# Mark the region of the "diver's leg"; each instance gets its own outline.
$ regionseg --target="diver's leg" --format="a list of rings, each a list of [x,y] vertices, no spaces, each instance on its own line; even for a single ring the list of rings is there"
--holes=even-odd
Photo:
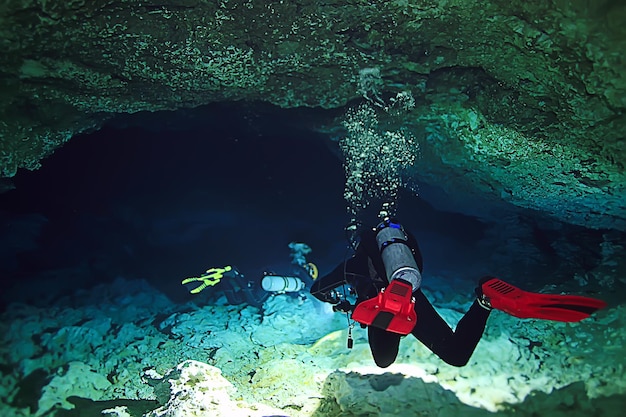
[[[266,299],[269,297],[269,293],[264,291],[261,289],[246,288],[241,290],[242,294],[243,293],[248,304],[255,307],[261,308]]]
[[[478,301],[474,301],[470,308],[457,324],[454,334],[455,343],[458,343],[457,354],[457,359],[461,366],[467,364],[483,334],[490,311],[479,305]]]
[[[434,353],[447,363],[454,366],[463,366],[467,363],[482,335],[490,312],[481,306],[475,301],[465,315],[458,323],[455,332],[451,330],[447,323],[441,318],[421,291],[417,291],[415,308],[418,316],[417,324],[412,333],[417,338]]]
[[[223,291],[227,299],[229,305],[238,305],[244,303],[244,300],[242,296],[238,293],[231,289],[229,289]]]
[[[241,293],[240,294],[241,287],[234,282],[234,279],[228,279],[225,283],[223,291],[230,305],[237,305],[241,304],[245,302],[245,300]]]
[[[386,368],[394,362],[398,354],[400,340],[401,336],[395,333],[389,332],[379,328],[368,326],[368,338],[370,347],[375,363],[382,368]]]

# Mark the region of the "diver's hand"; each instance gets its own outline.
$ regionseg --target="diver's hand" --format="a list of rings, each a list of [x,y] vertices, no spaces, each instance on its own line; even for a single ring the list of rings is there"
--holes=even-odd
[[[353,311],[354,307],[351,303],[346,300],[342,300],[337,304],[333,306],[333,311],[336,312],[348,313]]]

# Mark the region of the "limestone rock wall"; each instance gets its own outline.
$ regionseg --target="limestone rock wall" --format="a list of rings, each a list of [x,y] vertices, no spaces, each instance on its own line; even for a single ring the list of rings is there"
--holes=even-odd
[[[626,4],[618,1],[465,1],[375,0],[366,2],[346,1],[173,0],[140,2],[125,0],[6,0],[0,10],[0,43],[4,51],[0,59],[0,175],[12,177],[19,168],[36,169],[44,158],[76,134],[98,128],[106,120],[122,113],[175,109],[225,101],[258,100],[284,107],[340,108],[363,95],[359,88],[359,71],[370,67],[380,72],[376,93],[383,101],[400,91],[411,91],[417,104],[412,111],[388,122],[390,128],[405,127],[422,140],[422,159],[414,175],[450,190],[466,189],[470,197],[479,194],[548,213],[572,223],[626,230],[625,176],[626,146],[626,74],[622,51],[626,49]],[[325,126],[340,126],[330,117]]]

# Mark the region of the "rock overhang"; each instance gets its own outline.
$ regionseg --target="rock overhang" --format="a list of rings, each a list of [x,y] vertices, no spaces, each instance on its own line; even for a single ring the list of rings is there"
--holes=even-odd
[[[178,0],[153,4],[54,1],[28,7],[19,2],[10,3],[2,12],[6,52],[0,64],[3,74],[1,167],[3,176],[13,176],[18,168],[36,169],[44,158],[76,134],[99,128],[104,122],[121,114],[195,107],[217,102],[262,101],[283,108],[344,109],[363,97],[359,87],[359,71],[374,67],[380,74],[380,97],[390,97],[401,91],[411,91],[416,105],[411,112],[382,120],[386,129],[408,129],[420,140],[421,158],[411,174],[421,181],[439,186],[453,196],[462,188],[464,198],[482,198],[544,212],[563,221],[593,228],[626,230],[626,157],[625,74],[621,54],[626,38],[619,16],[626,16],[626,7],[608,2],[590,5],[585,2],[465,2],[377,1],[359,5],[342,2],[255,2]],[[342,134],[336,112],[319,119],[319,124],[338,136]]]

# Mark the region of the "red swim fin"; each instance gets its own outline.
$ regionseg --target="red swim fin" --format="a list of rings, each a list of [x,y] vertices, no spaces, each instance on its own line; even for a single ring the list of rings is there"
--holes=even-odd
[[[519,318],[532,318],[566,322],[577,322],[589,317],[592,313],[607,306],[604,301],[587,297],[572,295],[558,295],[534,293],[522,290],[497,278],[491,278],[481,284],[482,292],[489,300],[492,307]]]
[[[358,304],[352,314],[352,318],[359,323],[384,329],[390,332],[396,333],[404,335],[409,334],[415,326],[417,321],[417,315],[414,308],[415,302],[412,296],[412,285],[396,278],[374,298],[365,301]]]

